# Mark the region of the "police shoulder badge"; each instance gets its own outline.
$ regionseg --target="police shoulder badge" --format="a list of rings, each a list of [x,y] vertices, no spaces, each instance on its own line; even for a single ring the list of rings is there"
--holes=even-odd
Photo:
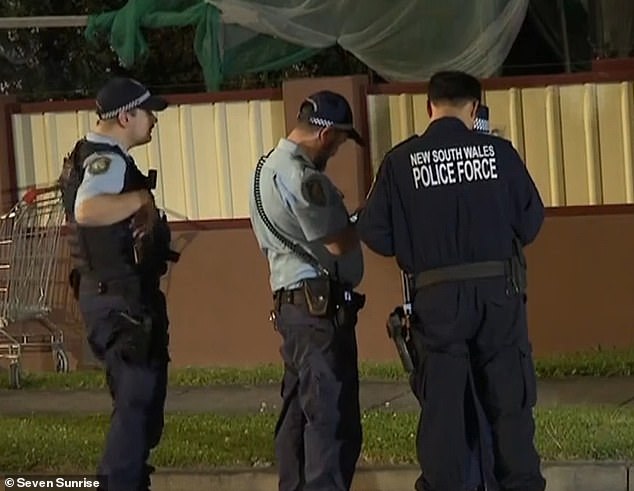
[[[305,179],[302,183],[302,194],[309,203],[319,206],[326,206],[327,202],[328,202],[324,185],[323,178],[318,175],[314,175]]]
[[[111,159],[108,157],[100,155],[90,161],[87,165],[87,169],[90,174],[102,174],[106,172],[110,167]]]

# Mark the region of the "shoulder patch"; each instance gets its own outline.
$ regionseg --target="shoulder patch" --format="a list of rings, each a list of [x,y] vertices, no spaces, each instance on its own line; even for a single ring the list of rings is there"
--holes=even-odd
[[[111,158],[104,156],[98,156],[90,161],[87,165],[87,171],[91,174],[102,174],[106,172],[109,168],[111,163]]]
[[[326,190],[324,188],[323,179],[316,174],[305,179],[302,183],[302,196],[310,203],[319,206],[326,206],[327,202]]]

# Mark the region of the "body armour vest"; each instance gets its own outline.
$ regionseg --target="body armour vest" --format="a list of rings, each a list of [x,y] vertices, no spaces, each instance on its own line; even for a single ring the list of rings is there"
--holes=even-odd
[[[132,158],[124,153],[118,146],[93,142],[83,139],[78,141],[73,150],[64,160],[63,169],[59,180],[67,221],[71,230],[69,241],[74,268],[81,274],[101,281],[133,275],[139,273],[135,258],[135,242],[131,225],[132,217],[111,225],[85,227],[76,223],[74,213],[77,191],[83,179],[85,170],[83,166],[84,160],[93,153],[100,152],[118,153],[127,162],[122,193],[149,188],[148,179],[137,167]]]

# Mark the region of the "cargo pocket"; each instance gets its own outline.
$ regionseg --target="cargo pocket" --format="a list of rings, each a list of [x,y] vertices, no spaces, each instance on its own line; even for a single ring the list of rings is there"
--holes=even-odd
[[[530,343],[527,343],[519,346],[519,353],[524,383],[524,395],[522,407],[525,408],[531,408],[535,406],[537,401],[537,393],[535,369],[532,354],[532,347]]]

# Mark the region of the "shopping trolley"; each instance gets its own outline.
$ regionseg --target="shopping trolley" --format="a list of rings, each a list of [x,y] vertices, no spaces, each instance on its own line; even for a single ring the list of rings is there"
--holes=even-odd
[[[69,359],[64,347],[63,333],[50,318],[51,308],[51,286],[59,259],[60,237],[65,215],[59,187],[30,188],[8,213],[0,217],[0,358],[7,358],[9,362],[9,380],[12,388],[19,388],[21,384],[20,360],[24,350],[32,348],[38,351],[51,351],[57,372],[69,372]],[[32,328],[23,328],[19,335],[8,329],[17,323],[35,325],[44,329],[44,334],[31,332]]]

